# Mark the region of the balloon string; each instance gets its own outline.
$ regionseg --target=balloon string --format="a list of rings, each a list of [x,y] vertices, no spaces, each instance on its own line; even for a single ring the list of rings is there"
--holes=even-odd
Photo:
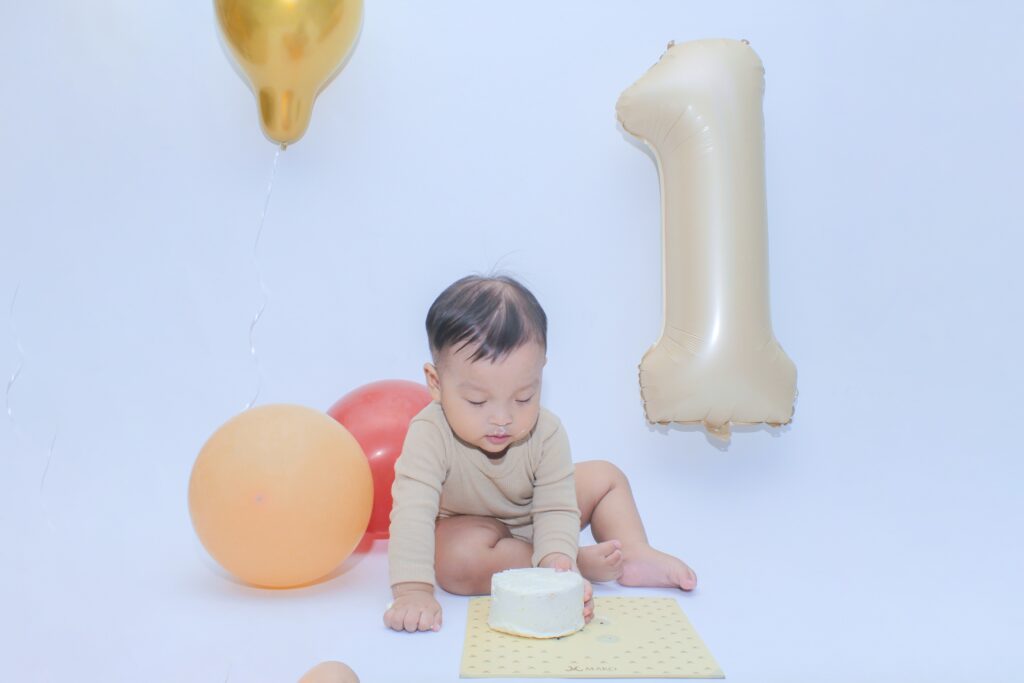
[[[257,373],[257,386],[254,394],[244,409],[249,410],[255,403],[261,391],[262,385],[262,372],[255,344],[254,332],[267,306],[269,298],[269,293],[262,276],[259,258],[259,247],[273,188],[279,158],[283,147],[278,147],[275,153],[266,194],[253,248],[253,264],[261,294],[261,299],[259,307],[250,323],[249,334],[250,354]]]
[[[39,492],[42,494],[48,472],[50,467],[59,430],[59,424],[55,424],[53,435],[49,445],[48,455],[46,463],[40,482]]]
[[[53,456],[58,433],[59,425],[55,424],[53,436],[50,442],[46,464],[40,481],[39,494],[45,520],[51,531],[56,531],[45,497],[43,494],[47,476]]]
[[[16,366],[9,378],[6,387],[5,398],[6,412],[13,429],[17,432],[17,424],[15,420],[11,402],[11,395],[13,386],[17,381],[23,369],[25,356],[24,351],[15,323],[14,313],[16,303],[20,289],[20,282],[16,287],[12,298],[9,310],[9,318],[12,335],[14,339],[18,353],[18,361]]]
[[[9,309],[9,318],[11,331],[18,353],[18,363],[7,382],[5,394],[5,404],[8,418],[16,435],[22,436],[12,407],[11,396],[13,388],[24,368],[26,355],[17,329],[15,314],[16,304],[20,288],[20,282],[15,289]],[[39,493],[44,510],[47,523],[51,530],[56,530],[49,513],[43,495],[47,477],[53,457],[58,433],[59,425],[55,424],[54,432],[49,445],[46,463],[40,480]]]

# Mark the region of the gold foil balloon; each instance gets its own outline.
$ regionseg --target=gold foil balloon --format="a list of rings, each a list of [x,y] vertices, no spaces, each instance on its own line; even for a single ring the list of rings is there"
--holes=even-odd
[[[222,38],[257,99],[262,130],[269,139],[284,146],[296,142],[307,130],[316,97],[342,67],[357,38],[363,15],[363,0],[213,0]]]

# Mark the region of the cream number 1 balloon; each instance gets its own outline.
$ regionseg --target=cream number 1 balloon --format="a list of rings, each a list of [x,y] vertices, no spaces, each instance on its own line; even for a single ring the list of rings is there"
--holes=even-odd
[[[702,423],[710,433],[728,440],[731,423],[767,423],[778,426],[791,421],[796,393],[796,369],[773,335],[769,306],[763,115],[764,69],[758,56],[744,41],[703,40],[672,45],[654,66],[619,97],[616,115],[624,128],[652,148],[660,175],[663,231],[663,328],[659,340],[643,357],[640,367],[640,385],[647,419],[651,422]]]

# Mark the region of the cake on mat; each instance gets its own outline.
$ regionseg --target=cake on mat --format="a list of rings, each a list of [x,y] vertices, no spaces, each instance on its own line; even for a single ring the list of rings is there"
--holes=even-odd
[[[584,628],[583,607],[583,579],[579,574],[569,571],[558,571],[548,568],[526,568],[507,570],[494,574],[492,578],[490,611],[487,625],[492,629],[513,635],[534,638],[554,638],[566,636]]]

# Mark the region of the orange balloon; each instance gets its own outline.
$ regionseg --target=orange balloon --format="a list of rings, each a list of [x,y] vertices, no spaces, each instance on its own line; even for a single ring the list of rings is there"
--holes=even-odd
[[[352,669],[343,663],[335,661],[326,661],[319,664],[305,674],[299,681],[299,683],[359,683],[359,678]]]
[[[368,463],[357,441],[342,425],[320,411],[293,405],[269,405],[251,409],[229,420],[208,439],[193,466],[189,487],[189,506],[193,526],[204,547],[220,565],[243,581],[257,586],[280,588],[308,584],[328,575],[353,551],[366,529],[372,508],[373,484]]]

